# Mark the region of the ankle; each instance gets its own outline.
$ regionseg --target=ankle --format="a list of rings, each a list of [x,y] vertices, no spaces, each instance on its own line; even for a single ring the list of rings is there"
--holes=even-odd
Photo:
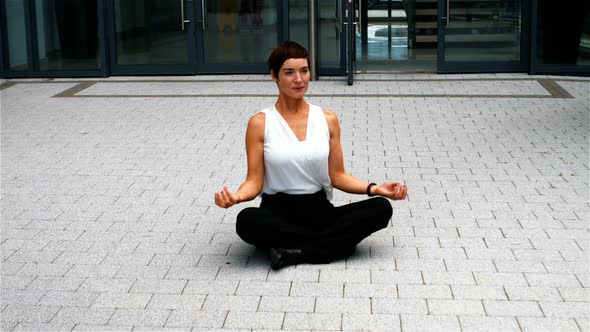
[[[304,260],[303,250],[298,249],[272,248],[270,248],[269,252],[271,269],[277,270],[283,267],[302,263]]]

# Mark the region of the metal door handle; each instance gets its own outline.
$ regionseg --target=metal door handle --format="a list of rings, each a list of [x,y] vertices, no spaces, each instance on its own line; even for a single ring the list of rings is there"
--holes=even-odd
[[[207,30],[206,29],[206,5],[205,1],[208,1],[206,0],[201,0],[201,14],[202,12],[201,22],[203,31]]]
[[[338,29],[338,30],[340,34],[343,30],[343,15],[342,13],[343,9],[342,2],[347,0],[337,0],[337,4],[338,4],[337,8],[338,14],[338,22],[339,20]]]
[[[448,26],[450,23],[450,0],[446,0],[446,16],[442,18],[443,20],[446,19],[446,25]]]
[[[364,1],[359,1],[358,3],[358,24],[362,26],[362,2]],[[355,12],[357,9],[357,8],[355,8]],[[355,15],[357,14],[355,13],[354,13]]]
[[[184,1],[185,0],[180,0],[181,8],[181,28],[183,32],[185,29],[185,23],[189,23],[192,21],[185,19]]]

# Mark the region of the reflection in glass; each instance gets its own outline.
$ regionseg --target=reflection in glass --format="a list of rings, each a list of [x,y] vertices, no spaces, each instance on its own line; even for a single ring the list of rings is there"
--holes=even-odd
[[[277,29],[277,1],[269,0],[205,0],[206,4],[206,11],[204,37],[204,62],[210,64],[225,64],[229,63],[244,64],[265,64],[268,55],[278,42]]]
[[[448,23],[445,28],[445,61],[521,61],[521,51],[522,9],[521,0],[497,0],[475,1],[470,2],[449,0],[450,4]]]
[[[361,0],[360,7],[360,23],[356,27],[356,56],[358,65],[362,68],[370,65],[376,61],[391,60],[407,60],[409,55],[409,25],[406,19],[412,17],[412,15],[407,15],[401,7],[398,2],[394,2],[396,6],[391,6],[388,2],[384,0],[382,4],[376,3],[368,8]]]
[[[290,34],[289,39],[296,42],[309,49],[308,47],[309,43],[309,31],[308,8],[308,1],[289,1],[289,32]]]
[[[568,1],[567,4],[558,1],[550,0],[539,0],[538,5],[537,56],[538,63],[543,64],[567,64],[590,65],[590,2],[582,0],[576,0]]]
[[[39,62],[41,70],[82,69],[99,69],[98,44],[98,16],[96,0],[36,0],[36,12]]]
[[[135,64],[188,64],[187,35],[185,30],[190,27],[182,25],[182,13],[183,5],[181,1],[175,0],[114,0],[116,36],[117,63],[126,65]]]
[[[318,58],[319,68],[326,69],[339,69],[341,66],[341,34],[340,29],[342,29],[341,25],[342,13],[339,13],[340,7],[337,0],[330,1],[326,0],[317,2],[318,10],[316,15],[318,18],[317,26],[318,42]]]
[[[4,0],[5,7],[6,19],[7,42],[9,70],[14,71],[22,71],[28,69],[27,52],[26,40],[25,19],[24,2],[21,0]]]
[[[361,71],[421,71],[432,72],[436,70],[437,41],[437,2],[433,1],[399,0],[383,0],[366,3],[360,0],[359,23],[356,27],[356,50],[357,68]]]

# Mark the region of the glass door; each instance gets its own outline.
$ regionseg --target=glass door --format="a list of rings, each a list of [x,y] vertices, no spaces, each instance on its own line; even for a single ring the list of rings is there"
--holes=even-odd
[[[316,2],[316,22],[318,75],[343,75],[346,73],[347,56],[347,25],[348,27],[347,14],[348,6],[350,6],[349,0],[322,0]]]
[[[279,41],[279,27],[278,23],[279,11],[277,0],[196,0],[197,24],[197,48],[196,59],[198,72],[209,73],[237,72],[242,73],[267,73],[266,61],[272,49],[276,47]]]
[[[103,10],[102,2],[95,0],[80,1],[76,0],[0,0],[0,43],[4,48],[0,57],[7,77],[61,77],[98,76],[105,73],[104,35],[101,28],[103,24],[102,16]]]
[[[194,73],[194,37],[193,0],[112,0],[112,16],[115,20],[111,26],[111,45],[114,45],[111,55],[112,73],[117,74],[163,74]]]
[[[32,69],[32,60],[30,55],[30,34],[27,28],[27,15],[30,10],[29,2],[20,0],[6,0],[0,2],[1,10],[0,24],[2,27],[2,33],[1,37],[3,41],[3,45],[6,45],[6,59],[4,59],[7,71],[12,72],[25,72]]]
[[[361,1],[357,0],[359,20],[356,30],[356,54],[358,71],[363,72],[436,72],[437,17],[438,0],[385,0]]]
[[[529,12],[524,6],[528,2],[521,0],[439,0],[439,14],[438,45],[438,72],[493,72],[526,71],[528,67],[528,51],[525,47],[528,27],[522,24],[527,21],[523,14]]]
[[[35,45],[38,65],[40,71],[83,70],[97,70],[101,64],[99,45],[99,23],[98,4],[97,0],[78,1],[74,0],[35,0],[35,12],[37,41]]]

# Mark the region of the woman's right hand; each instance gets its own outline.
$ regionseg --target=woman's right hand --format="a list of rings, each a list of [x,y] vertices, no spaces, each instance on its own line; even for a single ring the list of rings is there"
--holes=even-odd
[[[240,186],[235,195],[225,186],[222,191],[215,193],[215,204],[222,208],[228,208],[239,203],[249,201],[255,198],[262,191],[264,182],[264,160],[263,153],[265,125],[265,113],[260,112],[250,118],[246,132],[247,177],[245,181]]]
[[[228,208],[240,202],[239,196],[238,195],[233,193],[226,187],[225,186],[221,192],[219,192],[215,193],[215,204],[220,207],[224,208]]]

